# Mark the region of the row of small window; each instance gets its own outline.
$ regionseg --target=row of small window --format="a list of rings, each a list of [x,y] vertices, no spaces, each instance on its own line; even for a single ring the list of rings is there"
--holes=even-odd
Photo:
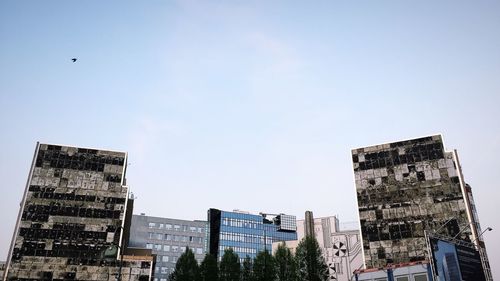
[[[223,218],[222,220],[222,224],[224,225],[236,227],[241,227],[245,228],[258,229],[258,225],[261,225],[253,221],[241,219],[227,218]]]
[[[410,276],[406,275],[401,276],[397,276],[395,277],[395,281],[428,281],[426,274],[416,274],[412,276],[414,277],[410,279]],[[386,281],[389,279],[387,278],[378,278],[374,280],[377,281]]]
[[[154,228],[170,230],[181,231],[187,232],[188,231],[193,232],[197,232],[201,233],[203,232],[203,228],[201,227],[190,226],[184,225],[176,225],[160,223],[156,223],[150,222],[148,225],[149,228]]]
[[[159,233],[154,233],[150,232],[148,233],[149,239],[165,240],[170,241],[178,241],[194,243],[203,243],[203,237],[188,236],[178,235],[165,234]]]
[[[165,274],[169,274],[173,272],[174,270],[174,268],[165,267],[161,267],[157,266],[155,268],[155,272],[158,273]],[[156,277],[155,280],[157,280]],[[162,280],[164,279],[159,279]]]
[[[249,243],[260,244],[264,243],[264,237],[257,235],[246,234],[240,233],[225,232],[221,232],[220,237],[221,240],[232,241]],[[272,238],[270,237],[266,237],[266,244],[271,244],[272,242]]]
[[[219,246],[220,255],[221,257],[224,253],[224,250],[231,248],[234,252],[238,253],[251,254],[255,254],[259,251],[258,250],[254,248],[240,247],[221,246]]]
[[[158,251],[171,252],[169,251],[176,252],[181,252],[181,253],[185,252],[186,248],[186,246],[175,246],[167,245],[155,244],[147,243],[146,246],[147,249],[153,249]],[[203,248],[191,248],[195,254],[203,254]]]

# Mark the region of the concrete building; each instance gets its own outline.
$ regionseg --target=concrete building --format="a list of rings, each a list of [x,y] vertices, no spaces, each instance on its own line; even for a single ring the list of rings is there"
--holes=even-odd
[[[4,280],[114,280],[118,277],[122,280],[150,280],[154,259],[146,251],[137,256],[135,251],[127,251],[128,231],[133,200],[127,198],[129,192],[125,179],[127,156],[125,152],[90,149],[37,143],[13,236],[8,256]]]
[[[5,262],[1,261],[0,264],[0,276],[1,276],[3,277],[5,272],[6,264]]]
[[[354,271],[362,267],[363,263],[360,234],[360,230],[340,230],[338,217],[332,216],[316,218],[313,218],[312,212],[307,211],[306,214],[306,220],[297,220],[297,230],[298,240],[294,241],[288,241],[284,244],[294,252],[299,242],[307,235],[313,235],[316,239],[322,251],[323,256],[329,268],[330,280],[349,281],[354,277]],[[273,253],[280,243],[273,243]]]
[[[359,213],[363,243],[364,261],[367,268],[382,267],[386,265],[425,260],[430,259],[426,250],[425,232],[435,232],[467,241],[473,241],[482,249],[484,268],[492,280],[483,240],[480,236],[481,231],[470,188],[464,180],[458,156],[456,151],[445,151],[441,135],[426,137],[360,148],[352,150],[352,156]]]
[[[264,214],[256,215],[245,212],[237,211],[229,212],[216,209],[208,209],[208,247],[209,253],[220,259],[223,254],[225,249],[232,248],[239,257],[242,262],[246,256],[253,259],[261,251],[267,250],[271,251],[273,242],[297,240],[296,216],[281,214]],[[274,217],[269,220],[268,216]]]
[[[206,235],[207,221],[193,221],[165,218],[142,215],[133,215],[132,220],[131,233],[129,242],[131,247],[135,247],[151,249],[156,256],[157,254],[155,270],[155,281],[167,281],[170,273],[175,269],[175,265],[179,257],[185,250],[187,246],[193,251],[198,262],[201,263],[205,256],[206,243]]]

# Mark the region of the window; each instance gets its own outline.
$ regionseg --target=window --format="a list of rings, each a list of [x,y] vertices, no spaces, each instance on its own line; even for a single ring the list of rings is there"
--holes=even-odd
[[[168,262],[169,260],[169,256],[163,256],[162,258],[162,262]]]
[[[192,226],[189,228],[191,232],[196,232],[196,230],[197,228],[193,226]]]
[[[154,235],[154,233],[150,232],[148,234],[149,239],[153,239]]]
[[[203,249],[201,248],[196,248],[196,254],[200,254],[199,255],[203,254]]]
[[[156,235],[156,239],[161,240],[163,238],[163,234],[161,233],[157,233]]]
[[[178,252],[179,247],[177,246],[172,246],[172,251],[174,252]]]
[[[178,235],[174,235],[174,241],[179,241],[179,237],[180,238]]]
[[[418,275],[414,275],[414,281],[428,281],[426,274],[420,274]]]
[[[172,257],[172,263],[176,263],[177,262],[177,258],[176,257]]]
[[[164,224],[162,223],[160,223],[159,226],[160,229],[163,229],[164,228]]]
[[[180,230],[180,226],[178,225],[174,225],[174,230],[179,231]]]
[[[165,234],[165,239],[169,241],[172,240],[172,235],[169,234]]]
[[[187,231],[188,227],[186,225],[182,225],[182,231]]]
[[[186,236],[182,236],[182,240],[183,242],[187,242],[187,238],[189,237]]]
[[[164,274],[168,274],[168,268],[166,267],[161,267],[161,273]]]
[[[170,230],[172,229],[172,225],[170,224],[165,224],[165,229]]]
[[[409,277],[407,276],[396,276],[395,279],[396,277],[396,281],[409,281]]]
[[[156,244],[155,247],[156,250],[160,250],[161,252],[162,246],[161,244]]]
[[[147,249],[153,249],[153,244],[149,243],[147,243],[146,246]]]
[[[170,245],[164,245],[164,251],[170,251]]]
[[[186,251],[186,247],[184,246],[182,247],[180,247],[180,252],[184,253]]]
[[[156,224],[151,222],[148,224],[149,228],[155,228],[156,226]]]
[[[200,233],[202,233],[202,228],[200,226],[198,229],[199,234]]]

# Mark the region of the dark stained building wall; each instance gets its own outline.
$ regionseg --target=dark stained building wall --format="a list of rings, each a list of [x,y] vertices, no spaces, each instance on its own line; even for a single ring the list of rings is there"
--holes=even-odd
[[[425,235],[424,231],[438,231],[443,235],[454,237],[462,230],[458,238],[472,242],[476,233],[475,222],[471,224],[472,217],[465,198],[464,187],[456,153],[445,151],[441,135],[427,137],[361,148],[352,150],[352,156],[363,244],[365,264],[367,268],[384,266],[389,263],[398,263],[422,260],[427,258]]]
[[[110,151],[45,144],[37,144],[34,157],[9,253],[6,280],[102,280],[115,279],[118,268],[118,254],[116,251],[112,260],[103,258],[104,251],[114,245],[126,246],[119,241],[123,231],[125,215],[127,207],[128,188],[124,185],[127,156],[125,152]],[[148,280],[152,262],[127,261],[123,266],[123,280]],[[138,267],[133,272],[130,267]]]

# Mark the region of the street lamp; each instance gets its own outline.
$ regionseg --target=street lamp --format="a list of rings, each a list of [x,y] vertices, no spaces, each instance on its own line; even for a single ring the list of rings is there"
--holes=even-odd
[[[472,240],[472,243],[476,242],[486,231],[490,231],[494,230],[490,227],[487,227],[484,231],[483,230],[473,242]]]

